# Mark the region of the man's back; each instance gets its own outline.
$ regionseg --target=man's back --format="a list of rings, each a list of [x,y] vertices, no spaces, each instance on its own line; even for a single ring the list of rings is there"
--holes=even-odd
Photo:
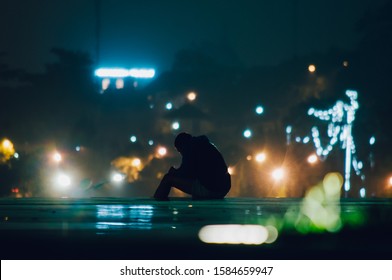
[[[200,183],[206,187],[212,190],[220,190],[230,188],[230,182],[227,182],[227,177],[229,176],[227,172],[227,166],[222,155],[221,154],[214,144],[211,143],[207,137],[203,135],[204,136],[193,137],[191,143],[191,151],[194,162],[195,174]]]

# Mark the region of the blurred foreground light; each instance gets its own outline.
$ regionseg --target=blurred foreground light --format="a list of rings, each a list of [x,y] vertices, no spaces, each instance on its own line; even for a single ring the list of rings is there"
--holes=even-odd
[[[8,160],[13,156],[15,155],[15,151],[13,143],[9,140],[5,138],[5,139],[2,140],[0,146],[0,163],[4,162]]]
[[[314,73],[316,70],[316,66],[312,64],[308,66],[308,70],[310,73]]]
[[[370,145],[374,145],[376,140],[374,136],[372,136],[369,141],[369,143]]]
[[[272,175],[273,179],[277,181],[279,181],[283,179],[284,179],[285,172],[284,171],[282,168],[278,168],[274,170],[273,169]]]
[[[173,104],[171,102],[167,102],[169,103],[166,103],[165,107],[167,110],[171,110],[173,108]]]
[[[231,175],[235,174],[235,168],[231,166],[229,166],[228,169],[228,173]]]
[[[19,154],[15,152],[13,156],[14,156],[14,158],[18,159],[19,158]]]
[[[198,234],[200,240],[205,243],[222,244],[236,244],[255,245],[259,245],[265,243],[268,239],[269,235],[269,231],[266,227],[259,225],[255,225],[251,224],[247,225],[235,224],[222,224],[218,225],[208,225],[201,228]]]

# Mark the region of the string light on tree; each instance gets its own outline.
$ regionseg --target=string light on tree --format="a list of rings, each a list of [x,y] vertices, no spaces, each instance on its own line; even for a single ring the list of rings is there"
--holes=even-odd
[[[357,161],[355,157],[355,145],[352,133],[352,125],[355,119],[355,113],[359,106],[357,101],[358,95],[357,91],[347,89],[346,94],[350,98],[350,103],[345,103],[341,101],[337,101],[333,107],[327,110],[317,110],[311,107],[308,111],[308,115],[313,116],[323,121],[328,121],[328,132],[329,142],[326,147],[322,147],[321,143],[319,130],[316,126],[312,127],[312,132],[313,142],[315,146],[317,155],[326,158],[333,148],[339,141],[342,142],[342,146],[345,151],[345,176],[344,189],[347,193],[351,188],[350,183],[351,167],[352,165],[359,176],[362,163]]]

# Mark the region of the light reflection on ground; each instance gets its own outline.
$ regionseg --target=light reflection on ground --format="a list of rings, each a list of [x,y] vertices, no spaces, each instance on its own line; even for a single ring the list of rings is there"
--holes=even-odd
[[[388,199],[356,200],[346,199],[330,202],[323,201],[322,205],[327,208],[338,209],[341,226],[336,232],[316,224],[303,212],[304,200],[292,198],[281,199],[275,198],[228,198],[223,200],[199,201],[183,198],[176,198],[166,202],[159,202],[145,198],[132,198],[48,199],[31,198],[29,199],[0,199],[0,239],[3,243],[0,252],[1,258],[80,258],[84,259],[149,258],[159,259],[176,258],[236,258],[240,256],[250,258],[273,258],[277,259],[330,257],[337,258],[381,258],[383,253],[392,251],[390,239],[392,235],[392,200]],[[268,229],[268,236],[270,240],[259,245],[245,245],[205,244],[199,238],[199,232],[206,225],[258,225]]]

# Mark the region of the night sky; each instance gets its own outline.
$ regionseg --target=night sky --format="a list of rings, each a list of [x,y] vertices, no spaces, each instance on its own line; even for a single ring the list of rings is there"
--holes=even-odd
[[[266,1],[244,0],[189,1],[173,0],[164,1],[104,0],[71,0],[65,1],[53,0],[1,0],[0,21],[1,26],[0,35],[2,39],[0,51],[5,52],[4,61],[12,67],[22,68],[32,72],[42,72],[45,64],[54,59],[50,54],[50,48],[57,47],[72,50],[88,52],[95,61],[97,60],[97,3],[100,3],[99,66],[145,67],[155,67],[161,72],[170,69],[175,53],[181,49],[196,47],[206,50],[218,59],[231,63],[238,63],[245,66],[266,65],[275,65],[294,56],[326,51],[332,47],[351,50],[359,40],[360,34],[355,31],[355,25],[365,12],[379,7],[387,0],[324,0],[320,1],[304,0],[286,0]],[[235,57],[236,61],[225,61],[227,57]],[[223,45],[227,54],[221,52]]]

